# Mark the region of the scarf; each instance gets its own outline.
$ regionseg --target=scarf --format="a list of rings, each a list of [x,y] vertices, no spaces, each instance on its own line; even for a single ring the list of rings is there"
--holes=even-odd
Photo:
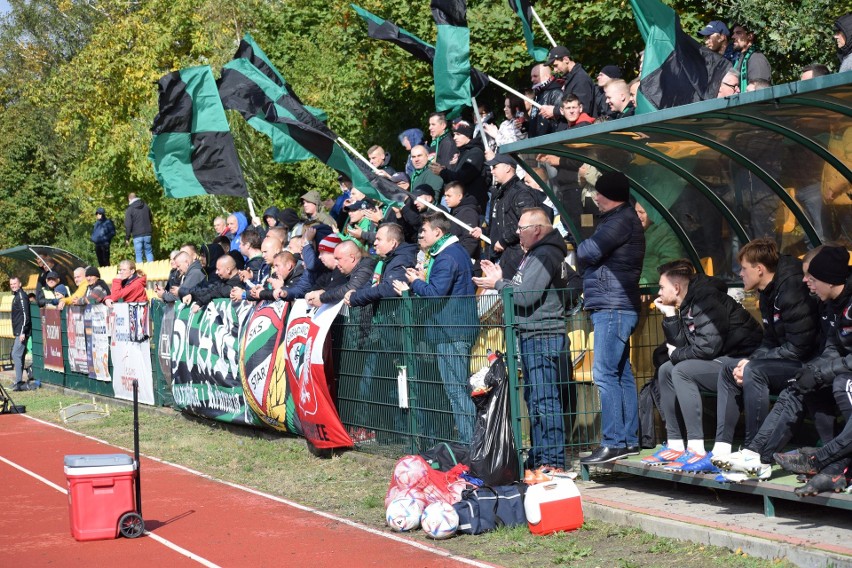
[[[374,287],[380,284],[382,277],[385,263],[385,259],[380,259],[376,264],[372,278],[371,286]]]
[[[443,249],[450,245],[458,242],[458,238],[450,233],[447,233],[437,240],[429,249],[425,254],[426,282],[428,283],[432,267],[434,263],[434,257],[438,255]]]
[[[430,142],[430,147],[437,149],[441,141],[450,133],[450,129],[446,128],[443,134],[440,135],[433,139],[431,143]]]
[[[740,67],[739,79],[740,85],[740,92],[745,93],[748,85],[748,80],[747,65],[750,58],[757,49],[752,45],[741,55],[742,61]]]

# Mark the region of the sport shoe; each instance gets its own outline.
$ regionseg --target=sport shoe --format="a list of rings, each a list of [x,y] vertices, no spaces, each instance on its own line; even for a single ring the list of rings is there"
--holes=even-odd
[[[836,475],[831,475],[823,473],[818,473],[808,481],[805,485],[794,490],[795,494],[799,496],[813,496],[823,492],[833,492],[838,493],[842,491],[846,488],[847,484],[845,473],[841,473]]]
[[[747,474],[738,472],[724,472],[717,476],[716,481],[722,482],[733,483],[737,483],[745,481],[750,478]]]
[[[797,450],[786,453],[774,453],[773,458],[778,465],[785,470],[792,473],[810,475],[816,475],[818,471],[814,462],[813,457],[801,453]]]
[[[663,469],[670,471],[681,471],[682,467],[685,465],[698,460],[703,457],[687,449],[675,460],[663,466]]]
[[[643,457],[641,461],[644,465],[657,466],[668,464],[676,460],[685,452],[681,451],[668,449],[668,446],[664,444],[654,455]]]
[[[720,471],[717,467],[713,465],[711,460],[713,456],[712,452],[708,452],[702,456],[695,456],[699,459],[692,460],[681,467],[681,471],[684,473],[720,473]]]
[[[745,450],[730,455],[727,460],[727,463],[720,466],[719,464],[714,462],[720,469],[737,472],[742,472],[754,476],[758,476],[763,473],[764,468],[772,468],[767,464],[762,464],[760,455],[752,451]]]
[[[756,478],[760,481],[764,481],[769,479],[772,474],[772,466],[769,464],[762,464],[762,462],[757,470],[750,472],[746,472],[749,476],[749,478]]]

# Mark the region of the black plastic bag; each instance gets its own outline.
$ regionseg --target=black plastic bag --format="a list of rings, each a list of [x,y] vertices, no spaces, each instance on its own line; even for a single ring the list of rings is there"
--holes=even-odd
[[[469,446],[457,443],[440,442],[435,446],[419,454],[433,469],[446,472],[453,468],[457,464],[469,465]]]
[[[501,354],[491,365],[485,379],[486,386],[492,388],[487,393],[472,397],[476,410],[476,419],[470,453],[470,461],[471,475],[480,479],[488,486],[509,485],[518,480],[519,463],[511,424],[509,388],[509,384],[505,362]]]

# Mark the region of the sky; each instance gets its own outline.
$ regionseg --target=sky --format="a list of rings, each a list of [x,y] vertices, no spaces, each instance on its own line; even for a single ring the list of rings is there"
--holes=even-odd
[[[7,0],[0,0],[0,14],[4,14],[8,12],[10,8],[9,7]]]

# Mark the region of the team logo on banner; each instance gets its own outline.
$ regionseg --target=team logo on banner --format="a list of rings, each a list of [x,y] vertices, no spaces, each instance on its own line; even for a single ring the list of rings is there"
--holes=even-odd
[[[286,352],[282,344],[289,302],[277,301],[259,305],[251,316],[243,333],[240,360],[240,373],[248,404],[266,424],[277,430],[298,434],[302,433],[287,379],[285,359]]]
[[[286,372],[303,435],[315,446],[319,448],[352,447],[353,443],[340,421],[335,405],[328,388],[328,379],[324,357],[326,338],[331,325],[341,308],[342,302],[335,305],[324,305],[313,311],[304,300],[297,300],[291,308],[285,338]]]

